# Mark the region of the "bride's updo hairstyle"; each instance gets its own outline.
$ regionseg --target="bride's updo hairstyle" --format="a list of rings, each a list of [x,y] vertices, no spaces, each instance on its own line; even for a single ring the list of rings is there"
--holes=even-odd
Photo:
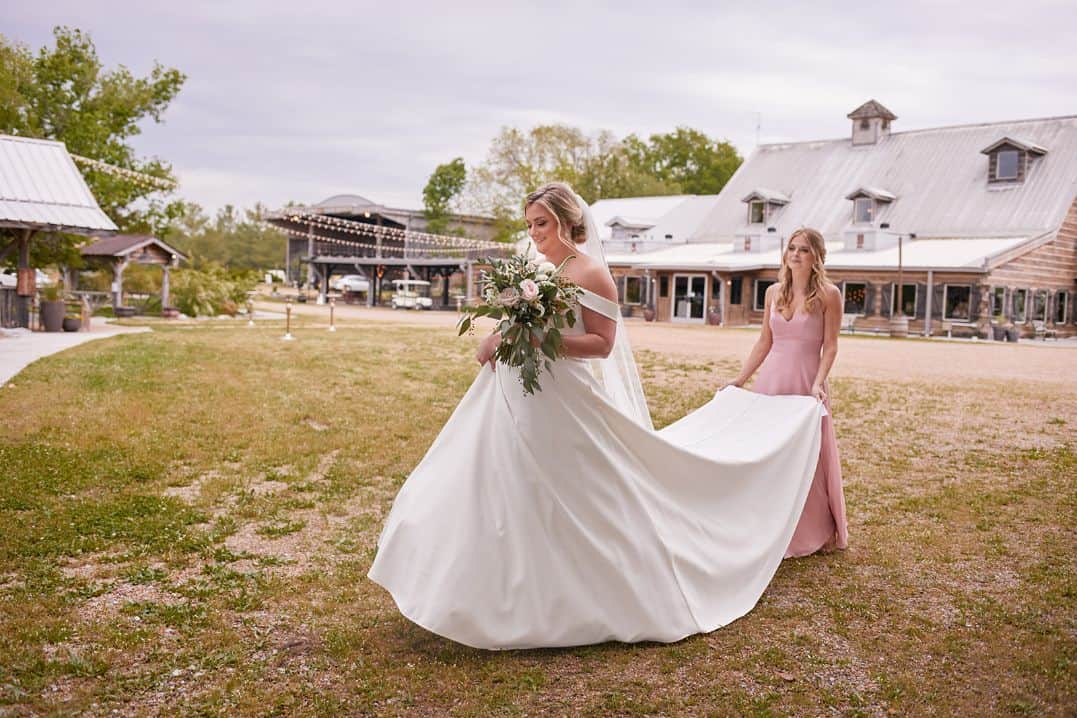
[[[568,245],[584,243],[587,239],[583,211],[576,199],[576,192],[565,182],[550,182],[526,196],[525,209],[533,204],[539,204],[548,210],[554,217],[558,224],[558,237]]]

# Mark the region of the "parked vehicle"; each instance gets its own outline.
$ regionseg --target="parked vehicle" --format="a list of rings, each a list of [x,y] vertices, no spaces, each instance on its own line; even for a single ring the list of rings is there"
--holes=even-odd
[[[353,274],[351,275],[346,275],[335,280],[331,283],[331,288],[340,292],[368,292],[370,288],[369,280],[360,275]]]
[[[391,299],[391,305],[393,309],[431,309],[433,304],[430,296],[430,282],[422,280],[393,280],[395,291]]]

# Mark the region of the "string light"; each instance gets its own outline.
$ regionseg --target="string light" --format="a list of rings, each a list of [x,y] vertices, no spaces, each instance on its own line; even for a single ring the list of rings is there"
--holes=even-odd
[[[95,170],[119,177],[143,186],[165,191],[170,191],[176,188],[176,183],[166,179],[119,167],[94,159],[70,153],[72,159]]]
[[[507,246],[503,243],[486,240],[480,240],[381,226],[302,211],[292,210],[271,215],[266,219],[280,221],[289,220],[295,223],[312,225],[331,230],[356,235],[364,235],[372,237],[428,245],[456,250],[503,250]],[[383,245],[382,249],[391,249]]]
[[[266,221],[273,223],[289,222],[308,225],[305,233],[290,227],[286,228],[291,236],[298,238],[307,238],[318,242],[371,249],[386,254],[400,254],[405,256],[432,255],[458,255],[463,252],[480,251],[502,253],[512,248],[503,243],[385,227],[303,211],[292,210],[267,216]],[[339,238],[316,233],[315,229],[380,240],[385,239],[395,242],[404,242],[403,246]]]

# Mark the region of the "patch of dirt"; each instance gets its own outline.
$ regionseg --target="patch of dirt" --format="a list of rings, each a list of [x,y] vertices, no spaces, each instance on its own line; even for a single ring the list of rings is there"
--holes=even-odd
[[[89,599],[81,606],[80,613],[91,620],[99,620],[109,618],[116,615],[127,603],[151,603],[163,605],[173,605],[181,602],[182,598],[153,584],[132,584],[122,581],[113,585],[107,592]]]
[[[163,496],[177,498],[187,503],[192,504],[196,502],[200,497],[203,484],[210,480],[220,478],[223,474],[217,470],[212,470],[203,474],[189,484],[181,486],[168,486],[163,492]]]

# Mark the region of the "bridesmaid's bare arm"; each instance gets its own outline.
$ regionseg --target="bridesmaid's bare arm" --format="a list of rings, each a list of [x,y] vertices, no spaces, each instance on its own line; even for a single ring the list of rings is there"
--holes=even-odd
[[[767,288],[765,296],[765,304],[762,331],[737,377],[723,386],[723,390],[726,386],[742,386],[750,379],[769,353],[773,342],[773,338],[770,323],[770,314],[772,310],[773,299],[777,292],[778,285],[774,284]]]
[[[819,368],[811,390],[812,395],[824,402],[827,398],[823,388],[836,358],[838,349],[837,345],[842,312],[842,303],[841,292],[836,286],[831,284],[826,287],[824,299],[824,337]]]

